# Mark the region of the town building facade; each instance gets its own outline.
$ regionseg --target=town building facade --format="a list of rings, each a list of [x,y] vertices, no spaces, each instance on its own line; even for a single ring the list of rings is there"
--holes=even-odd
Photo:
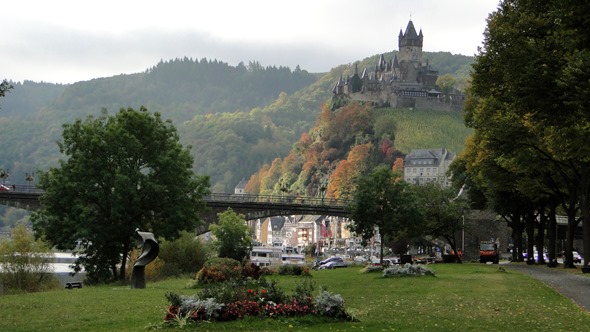
[[[439,148],[437,149],[417,149],[411,150],[410,154],[406,155],[404,162],[404,177],[405,181],[412,184],[421,185],[428,183],[437,183],[444,187],[450,187],[450,176],[447,175],[451,162],[455,159],[456,154],[447,150],[446,148]]]

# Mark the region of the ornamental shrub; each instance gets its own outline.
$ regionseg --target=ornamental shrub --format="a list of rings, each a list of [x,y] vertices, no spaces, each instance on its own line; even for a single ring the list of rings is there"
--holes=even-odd
[[[229,258],[213,258],[205,262],[202,269],[197,273],[196,278],[199,284],[203,284],[226,281],[227,280],[237,279],[241,278],[242,268],[239,261]]]
[[[380,265],[368,265],[362,269],[361,272],[362,273],[368,273],[381,272],[383,271],[383,267]]]
[[[315,285],[310,279],[306,278],[301,282],[296,283],[293,294],[293,300],[302,305],[306,305],[312,307],[313,307],[313,298],[312,294],[315,288]]]
[[[315,298],[316,308],[319,314],[325,316],[337,318],[347,318],[348,316],[345,310],[345,304],[343,298],[338,294],[333,294],[329,292],[325,289],[321,289],[320,294]]]
[[[13,229],[11,237],[7,239],[0,239],[0,280],[0,284],[3,290],[0,290],[0,295],[4,292],[9,294],[13,293],[30,292],[37,292],[60,288],[60,284],[52,272],[52,268],[50,264],[52,255],[49,251],[48,245],[41,240],[36,240],[32,232],[27,229],[24,225],[18,225]]]
[[[285,265],[281,265],[278,269],[278,274],[281,275],[290,275],[301,276],[299,275],[309,276],[311,275],[307,266],[303,266],[295,264],[283,264]]]
[[[164,239],[159,239],[159,252],[158,256],[164,263],[161,269],[162,276],[166,277],[173,276],[177,277],[184,275],[194,274],[202,268],[209,254],[209,251],[200,239],[196,238],[192,232],[183,231],[178,239],[172,241],[168,241]]]
[[[411,264],[407,263],[403,266],[397,265],[391,266],[383,270],[383,277],[406,276],[424,276],[426,275],[431,276],[435,276],[434,272],[423,265],[419,264]]]

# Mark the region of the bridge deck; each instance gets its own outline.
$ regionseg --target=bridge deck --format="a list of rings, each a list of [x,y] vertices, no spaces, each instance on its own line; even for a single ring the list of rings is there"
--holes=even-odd
[[[236,194],[213,193],[203,198],[208,206],[215,212],[231,208],[237,212],[244,214],[248,219],[252,219],[276,215],[306,215],[310,214],[340,216],[348,216],[350,212],[349,209],[350,201],[346,200],[340,200],[329,198],[307,197],[299,197],[264,195]],[[38,209],[40,206],[39,198],[44,192],[36,188],[17,188],[22,190],[15,190],[0,192],[0,204],[32,210]]]

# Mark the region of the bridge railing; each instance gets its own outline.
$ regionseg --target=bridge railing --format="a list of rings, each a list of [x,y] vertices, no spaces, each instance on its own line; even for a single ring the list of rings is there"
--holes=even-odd
[[[9,188],[11,192],[20,193],[43,193],[42,189],[38,188],[33,184],[5,184],[3,185]]]
[[[237,194],[213,193],[205,197],[205,201],[222,201],[226,202],[249,203],[282,203],[292,205],[292,204],[322,206],[320,205],[341,206],[348,206],[351,202],[348,200],[330,198],[306,197],[305,196],[299,197],[286,196],[266,195]]]
[[[207,202],[224,202],[247,203],[269,203],[295,205],[318,206],[340,206],[344,207],[349,205],[351,201],[342,199],[301,196],[295,197],[291,196],[240,194],[212,193],[204,198]],[[10,191],[7,193],[14,193],[35,194],[39,195],[43,194],[43,190],[33,185],[19,184],[9,185]]]

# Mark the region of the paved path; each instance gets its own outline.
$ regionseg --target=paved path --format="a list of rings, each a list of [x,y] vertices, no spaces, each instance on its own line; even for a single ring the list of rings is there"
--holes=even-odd
[[[520,264],[507,264],[501,266],[525,273],[543,282],[551,287],[564,296],[569,298],[575,303],[587,311],[590,311],[590,277],[575,274],[564,271],[562,267],[550,268],[544,266]]]

